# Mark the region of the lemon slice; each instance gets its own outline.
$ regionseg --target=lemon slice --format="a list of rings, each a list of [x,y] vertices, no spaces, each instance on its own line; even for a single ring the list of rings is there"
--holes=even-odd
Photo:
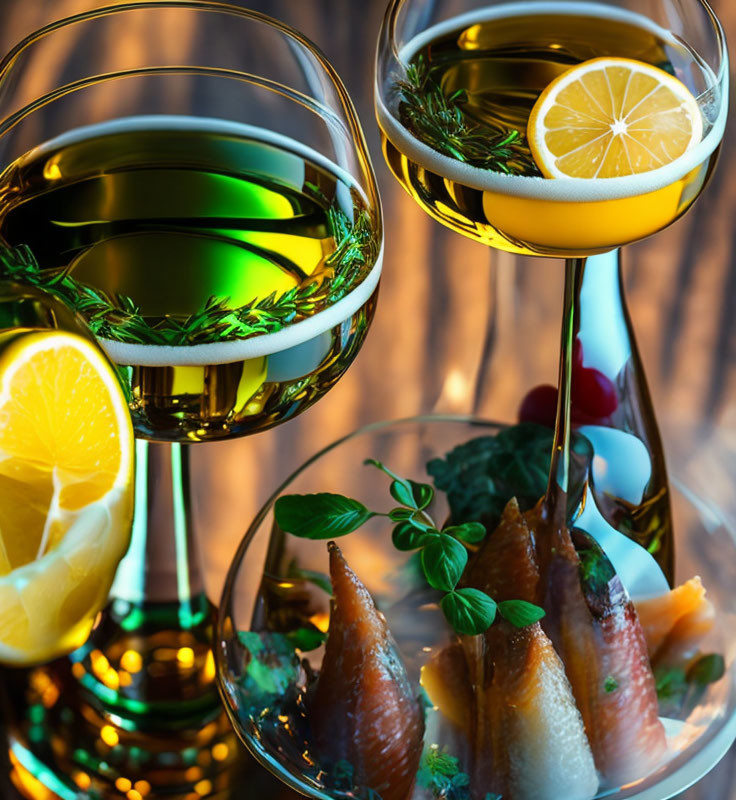
[[[696,99],[684,84],[663,70],[635,60],[609,57],[588,60],[559,75],[542,93],[532,109],[527,130],[529,145],[534,158],[546,178],[568,177],[594,179],[635,175],[659,168],[679,158],[702,139],[703,121]]]
[[[104,606],[118,563],[129,545],[133,505],[134,440],[128,407],[114,371],[96,345],[75,334],[57,330],[25,331],[0,336],[0,662],[27,665],[52,659],[81,645],[89,634],[97,612]]]

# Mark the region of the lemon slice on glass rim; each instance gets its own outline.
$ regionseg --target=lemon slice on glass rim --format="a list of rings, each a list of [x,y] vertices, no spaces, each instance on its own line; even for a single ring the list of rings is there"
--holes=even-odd
[[[545,88],[532,109],[527,128],[528,143],[534,159],[545,177],[598,179],[636,175],[656,169],[674,161],[700,142],[703,134],[703,119],[695,97],[681,81],[657,67],[628,58],[603,57],[582,62],[556,78]]]
[[[113,368],[98,347],[80,336],[59,330],[37,331],[20,330],[0,335],[0,662],[24,666],[49,660],[79,647],[88,636],[96,616],[105,603],[118,564],[129,544],[133,507],[134,440],[128,405]]]

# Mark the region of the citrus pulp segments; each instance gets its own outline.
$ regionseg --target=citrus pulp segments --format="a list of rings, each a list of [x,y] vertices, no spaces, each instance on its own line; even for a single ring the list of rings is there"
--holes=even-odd
[[[685,85],[668,73],[656,67],[630,59],[605,57],[590,60],[574,66],[551,82],[537,100],[529,118],[527,133],[530,149],[540,169],[547,178],[578,178],[595,179],[624,177],[652,171],[675,161],[699,143],[703,134],[703,120],[696,100]]]
[[[133,508],[133,433],[126,401],[113,369],[98,348],[80,337],[60,331],[18,332],[0,353],[0,621],[0,661],[21,665],[48,660],[80,645],[87,636],[97,612],[103,607],[118,564],[128,547]]]

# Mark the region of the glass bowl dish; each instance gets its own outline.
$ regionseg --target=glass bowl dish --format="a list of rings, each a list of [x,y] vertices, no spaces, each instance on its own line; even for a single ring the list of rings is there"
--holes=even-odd
[[[370,425],[334,443],[306,462],[275,492],[256,517],[242,541],[227,578],[221,603],[216,651],[220,688],[229,716],[239,736],[258,761],[293,789],[316,799],[381,796],[351,782],[351,766],[341,763],[324,768],[315,758],[310,723],[310,692],[326,651],[322,642],[330,620],[329,559],[326,542],[299,538],[282,532],[274,522],[274,503],[281,495],[332,492],[354,497],[371,509],[390,510],[387,476],[362,464],[367,458],[380,460],[399,475],[428,483],[427,462],[476,437],[498,434],[501,426],[465,417],[430,416]],[[671,481],[675,536],[677,585],[698,574],[716,611],[716,624],[702,645],[703,652],[717,652],[725,657],[725,676],[709,684],[677,719],[663,719],[667,736],[667,755],[657,770],[645,778],[617,788],[600,791],[595,797],[665,800],[685,790],[713,768],[736,738],[736,592],[736,533],[721,512],[678,482],[676,464]],[[369,591],[393,635],[410,679],[417,682],[423,665],[453,638],[431,589],[417,579],[416,557],[392,546],[390,520],[374,517],[357,531],[338,540],[344,557]],[[476,797],[460,779],[453,793],[442,793],[442,785],[429,783],[420,773],[410,798]],[[430,748],[450,753],[445,740],[433,741],[441,711],[425,701],[424,753]],[[449,514],[445,495],[437,491],[431,509],[434,520],[445,520]]]

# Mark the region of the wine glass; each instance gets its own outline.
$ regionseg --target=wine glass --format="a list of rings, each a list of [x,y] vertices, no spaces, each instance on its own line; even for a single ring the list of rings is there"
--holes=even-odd
[[[673,4],[659,1],[530,2],[523,5],[481,0],[394,0],[389,4],[379,42],[376,81],[376,109],[387,163],[402,185],[427,213],[455,231],[509,254],[565,258],[565,297],[558,387],[537,387],[520,401],[520,418],[556,426],[557,436],[546,509],[559,525],[565,504],[570,430],[578,427],[594,440],[602,459],[627,458],[641,474],[638,489],[597,497],[587,507],[597,518],[589,524],[613,527],[636,543],[628,552],[657,586],[673,579],[674,565],[667,479],[660,437],[623,294],[618,247],[653,234],[672,223],[692,205],[712,173],[724,130],[728,100],[728,56],[722,27],[706,2],[695,0]],[[588,64],[595,71],[594,58],[632,59],[677,77],[686,90],[697,132],[679,158],[649,152],[652,167],[637,173],[631,163],[609,170],[608,151],[598,152],[600,118],[611,115],[610,132],[631,138],[634,128],[624,119],[647,92],[617,109],[612,88],[607,112],[588,91],[592,110],[577,112],[542,137],[543,147],[554,140],[556,166],[566,157],[579,162],[565,171],[545,163],[545,179],[530,149],[527,130],[548,89],[574,66]],[[568,157],[560,142],[572,126],[577,139]],[[587,178],[582,162],[597,167]]]
[[[491,787],[477,784],[473,738],[458,723],[467,688],[451,667],[458,638],[446,620],[438,602],[442,595],[424,582],[415,552],[397,548],[391,520],[375,516],[354,532],[335,540],[346,560],[375,603],[396,644],[396,650],[415,693],[422,686],[423,741],[395,697],[377,682],[356,684],[354,655],[346,649],[341,666],[347,678],[330,683],[327,710],[317,684],[326,665],[325,633],[348,636],[344,629],[332,631],[336,600],[331,597],[330,566],[326,537],[319,541],[282,532],[273,510],[280,497],[329,492],[354,498],[370,510],[388,511],[396,502],[389,493],[389,478],[364,460],[377,458],[400,477],[434,484],[437,490],[428,509],[434,520],[444,520],[480,503],[490,528],[499,519],[492,502],[507,497],[508,487],[520,478],[508,471],[509,456],[493,459],[493,448],[506,436],[505,447],[518,440],[520,427],[507,427],[469,417],[436,415],[370,425],[328,446],[295,471],[272,495],[247,530],[227,578],[220,607],[216,653],[220,686],[234,726],[254,757],[293,789],[314,798],[457,797],[484,796]],[[717,506],[692,493],[688,452],[680,451],[672,486],[677,552],[677,584],[699,574],[716,611],[715,623],[692,650],[725,655],[726,674],[700,687],[697,694],[681,705],[667,689],[666,668],[654,658],[654,669],[660,677],[659,713],[666,728],[668,748],[665,758],[651,773],[622,786],[600,787],[599,797],[667,800],[700,779],[722,757],[736,737],[736,678],[733,618],[736,608],[732,587],[736,548],[736,530]],[[326,744],[317,737],[325,718],[342,712],[352,701],[343,694],[350,686],[354,703],[363,702],[363,720],[355,724],[352,761],[345,763],[344,729],[336,729]],[[579,763],[561,712],[552,709],[551,741],[561,736],[563,773],[574,780]],[[521,767],[544,782],[551,755],[542,741]],[[537,444],[523,455],[548,463],[552,431],[537,430]],[[447,492],[438,490],[448,473],[436,467],[438,459],[450,465],[453,451],[458,471]],[[523,721],[518,729],[503,729],[517,755],[524,753]],[[532,707],[535,689],[523,683],[525,674],[533,674],[532,664],[518,665],[518,679],[530,694],[524,702]],[[562,796],[554,785],[545,793],[518,795],[526,797],[594,796],[578,788]],[[353,636],[371,625],[364,615],[354,621]],[[545,470],[537,470],[535,491],[544,490]],[[405,741],[409,760],[403,763],[395,756]],[[394,779],[384,794],[379,783],[389,776]],[[517,550],[504,567],[514,573]],[[370,664],[373,652],[366,648],[361,657]],[[539,672],[531,684],[549,679]],[[482,637],[464,637],[468,646]],[[368,772],[375,783],[364,782]],[[370,708],[381,710],[371,718]]]
[[[216,691],[211,641],[214,607],[205,595],[191,518],[190,445],[257,433],[287,420],[314,404],[339,380],[360,349],[374,315],[382,258],[382,219],[376,185],[360,124],[342,82],[320,51],[299,32],[266,15],[219,3],[166,0],[104,7],[52,23],[21,41],[0,63],[0,237],[15,252],[6,277],[47,290],[82,315],[117,368],[128,396],[137,439],[136,510],[131,548],[119,569],[108,606],[87,644],[57,668],[30,675],[30,698],[52,682],[59,690],[49,707],[38,701],[48,734],[39,740],[20,721],[14,753],[23,768],[62,797],[81,790],[105,794],[140,785],[158,793],[193,785],[201,795],[223,790],[235,751]]]

